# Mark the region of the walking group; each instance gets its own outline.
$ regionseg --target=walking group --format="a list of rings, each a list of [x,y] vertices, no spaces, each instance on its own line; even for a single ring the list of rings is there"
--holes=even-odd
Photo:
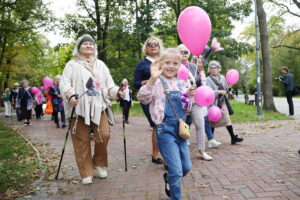
[[[238,137],[234,132],[230,118],[225,96],[230,87],[226,82],[224,76],[220,74],[221,66],[217,61],[211,61],[208,67],[210,76],[206,78],[202,62],[207,62],[200,57],[195,59],[197,64],[188,61],[189,51],[184,45],[174,48],[163,49],[163,43],[159,38],[152,36],[145,41],[142,50],[146,58],[137,63],[134,75],[134,87],[139,90],[137,96],[146,117],[152,130],[152,155],[150,159],[154,164],[163,164],[167,172],[161,175],[165,183],[165,190],[167,195],[174,199],[181,199],[181,180],[190,170],[192,166],[189,150],[189,141],[178,136],[179,127],[178,118],[184,119],[190,126],[193,122],[196,126],[197,146],[199,157],[205,160],[213,159],[206,151],[205,139],[207,135],[209,148],[215,148],[222,144],[214,138],[214,129],[218,127],[226,127],[231,137],[231,144],[242,142],[243,138]],[[82,184],[91,184],[94,177],[103,178],[108,177],[108,144],[110,137],[110,117],[108,113],[113,99],[120,101],[123,108],[124,122],[129,123],[128,115],[132,100],[132,92],[128,85],[128,81],[124,79],[120,88],[115,84],[107,66],[101,60],[97,59],[97,52],[94,39],[89,35],[84,35],[78,39],[73,52],[74,58],[67,63],[62,75],[59,86],[60,93],[65,103],[64,107],[66,118],[70,118],[70,131],[74,148],[76,160],[82,180]],[[194,103],[193,97],[196,87],[207,85],[215,91],[216,97],[213,105],[217,105],[224,110],[222,118],[218,123],[211,123],[207,116],[207,108]],[[183,63],[189,71],[189,81],[184,82],[176,78],[178,69]],[[186,94],[190,97],[189,106],[182,102],[182,94]],[[91,150],[91,141],[95,141],[94,154]]]
[[[134,87],[139,90],[137,96],[146,117],[152,130],[152,155],[150,159],[154,164],[163,164],[166,170],[162,175],[162,179],[165,183],[165,193],[173,200],[181,199],[181,180],[192,168],[189,147],[190,141],[179,136],[179,119],[183,120],[190,126],[195,124],[196,146],[200,158],[206,161],[210,161],[214,158],[206,152],[206,143],[209,148],[217,148],[222,144],[215,139],[214,132],[217,127],[226,127],[231,140],[231,144],[234,145],[243,141],[234,131],[230,116],[233,112],[227,95],[231,88],[221,73],[221,64],[216,61],[207,61],[208,55],[196,57],[189,61],[190,53],[186,46],[182,44],[175,48],[163,49],[163,42],[155,36],[151,36],[145,42],[142,48],[145,58],[137,63],[134,74]],[[83,184],[91,184],[94,177],[103,178],[108,177],[108,144],[110,137],[110,125],[113,125],[109,111],[112,105],[111,100],[120,100],[123,110],[124,122],[129,124],[129,112],[132,102],[132,92],[126,79],[123,80],[120,87],[115,84],[108,68],[101,60],[97,59],[97,50],[95,40],[89,35],[83,35],[77,41],[73,53],[74,58],[67,63],[61,75],[57,75],[55,84],[47,89],[46,98],[53,103],[53,117],[57,128],[66,128],[66,119],[69,119],[69,130],[72,140],[77,164]],[[5,116],[11,116],[11,105],[15,108],[18,120],[24,120],[24,124],[31,125],[32,108],[34,108],[36,117],[40,118],[43,114],[42,106],[45,101],[43,93],[33,94],[28,80],[23,80],[20,88],[18,83],[14,84],[14,90],[6,89],[4,94],[5,102]],[[211,106],[218,106],[222,111],[222,118],[216,122],[210,121],[208,117],[208,107],[203,107],[195,103],[194,97],[196,88],[202,86],[208,86],[215,92],[215,100]],[[177,79],[177,72],[181,65],[185,66],[189,72],[188,82]],[[188,102],[182,102],[182,94],[186,94],[189,98]],[[95,141],[94,154],[91,150],[91,141]],[[204,65],[208,63],[208,77],[204,70]],[[57,114],[60,113],[61,125]]]

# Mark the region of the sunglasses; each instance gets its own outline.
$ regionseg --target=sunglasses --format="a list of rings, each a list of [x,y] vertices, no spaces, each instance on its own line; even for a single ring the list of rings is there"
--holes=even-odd
[[[184,55],[189,54],[189,51],[185,50],[184,50],[180,52],[183,56]]]
[[[147,43],[147,46],[150,47],[155,47],[159,46],[159,43]]]

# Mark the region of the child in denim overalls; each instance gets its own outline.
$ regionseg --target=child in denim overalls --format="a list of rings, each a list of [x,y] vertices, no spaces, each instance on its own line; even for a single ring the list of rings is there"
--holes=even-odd
[[[158,146],[161,153],[166,161],[168,168],[168,173],[164,174],[165,182],[168,182],[170,189],[166,188],[166,192],[171,198],[173,200],[181,199],[181,180],[190,170],[192,166],[187,141],[179,137],[178,132],[178,119],[171,106],[172,104],[179,117],[185,119],[183,105],[181,101],[181,94],[187,91],[182,90],[187,88],[184,84],[175,78],[181,62],[181,58],[177,50],[172,48],[173,49],[167,49],[163,52],[159,61],[155,62],[151,65],[151,77],[146,85],[140,88],[137,98],[144,104],[150,104],[150,109],[151,117],[156,126],[156,134]],[[187,92],[191,95],[194,95],[194,87],[190,87]],[[170,98],[170,102],[166,96],[167,94]]]

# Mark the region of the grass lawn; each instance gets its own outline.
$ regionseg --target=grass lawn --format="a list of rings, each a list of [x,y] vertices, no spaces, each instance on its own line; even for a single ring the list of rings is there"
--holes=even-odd
[[[236,101],[230,101],[230,102],[235,113],[231,117],[232,122],[236,123],[254,121],[264,121],[275,120],[279,120],[292,119],[287,116],[283,114],[275,112],[269,112],[263,111],[263,118],[258,118],[256,117],[257,113],[257,109],[256,106],[251,105],[247,105],[242,102]],[[135,101],[134,102],[134,106],[131,107],[130,112],[130,116],[144,116],[144,114],[141,107],[139,102]],[[117,114],[121,114],[121,111],[120,104],[116,102],[113,102],[113,111]]]
[[[21,138],[11,129],[5,126],[3,122],[0,122],[0,199],[12,199],[26,193],[26,189],[29,185],[39,174],[40,170],[34,152],[26,142]]]

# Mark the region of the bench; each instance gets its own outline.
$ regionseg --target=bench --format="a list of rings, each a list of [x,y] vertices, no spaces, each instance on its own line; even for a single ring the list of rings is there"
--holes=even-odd
[[[250,105],[254,105],[255,100],[249,100],[248,103]]]

